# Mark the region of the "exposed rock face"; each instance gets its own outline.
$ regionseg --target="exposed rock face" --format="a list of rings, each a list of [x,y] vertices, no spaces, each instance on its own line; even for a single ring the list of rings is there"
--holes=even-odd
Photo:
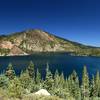
[[[14,46],[13,45],[10,41],[2,41],[0,44],[0,48],[6,49],[10,49]]]
[[[41,95],[50,96],[50,94],[47,90],[43,89],[40,90],[34,94],[38,95]]]
[[[9,55],[13,55],[11,56],[16,55],[27,55],[27,53],[23,52],[21,49],[16,46],[13,46],[10,51],[9,54]]]

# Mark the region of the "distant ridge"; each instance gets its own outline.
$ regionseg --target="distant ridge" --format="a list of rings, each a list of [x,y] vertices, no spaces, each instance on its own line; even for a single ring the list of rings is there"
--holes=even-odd
[[[68,40],[54,35],[42,30],[38,29],[31,29],[29,30],[24,31],[20,32],[18,32],[5,36],[7,35],[1,35],[0,38],[0,56],[6,56],[10,55],[8,56],[21,55],[27,55],[31,54],[35,52],[68,52],[72,54],[72,55],[85,56],[100,56],[100,48],[98,47],[87,46],[79,43]]]

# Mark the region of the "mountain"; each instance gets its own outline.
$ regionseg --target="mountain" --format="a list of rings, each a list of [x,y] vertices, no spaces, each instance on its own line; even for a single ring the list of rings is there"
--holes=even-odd
[[[1,56],[16,55],[26,55],[31,54],[37,52],[68,52],[74,55],[91,56],[100,56],[100,48],[88,46],[86,46],[82,44],[70,41],[59,37],[44,31],[42,30],[36,29],[32,30],[34,29],[30,30],[29,30],[21,32],[14,33],[6,36],[4,35],[0,36],[0,54]]]

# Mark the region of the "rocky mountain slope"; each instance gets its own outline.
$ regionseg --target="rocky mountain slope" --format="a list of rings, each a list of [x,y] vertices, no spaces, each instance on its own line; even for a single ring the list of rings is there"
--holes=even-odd
[[[36,29],[34,30],[29,30],[17,33],[13,33],[13,34],[6,36],[0,36],[0,54],[1,56],[10,55],[24,55],[31,54],[35,52],[69,52],[74,55],[85,55],[100,56],[100,48],[98,48],[87,46],[74,42],[58,37],[41,30]]]

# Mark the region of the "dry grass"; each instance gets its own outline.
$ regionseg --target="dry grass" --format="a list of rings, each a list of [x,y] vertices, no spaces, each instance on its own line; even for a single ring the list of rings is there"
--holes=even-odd
[[[60,98],[55,96],[44,96],[40,95],[42,96],[36,95],[28,95],[30,96],[25,96],[24,95],[23,100],[64,100]]]

